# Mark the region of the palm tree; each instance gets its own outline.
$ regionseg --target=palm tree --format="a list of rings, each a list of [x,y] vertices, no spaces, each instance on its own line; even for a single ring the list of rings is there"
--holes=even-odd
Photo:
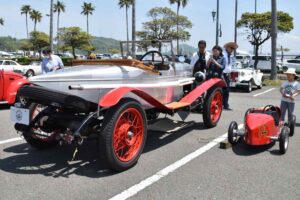
[[[57,11],[57,45],[59,46],[59,30],[60,14],[61,12],[65,12],[65,7],[66,7],[64,3],[63,2],[58,0],[56,4],[54,4],[54,10],[55,14]]]
[[[172,4],[177,4],[177,54],[179,54],[179,10],[181,6],[184,8],[185,8],[186,4],[187,6],[188,0],[169,0],[169,3]]]
[[[37,22],[41,22],[42,17],[42,13],[36,10],[32,10],[30,13],[30,17],[34,22],[34,31],[36,31],[36,28]]]
[[[55,0],[50,0],[50,32],[49,36],[50,35],[49,39],[50,41],[49,40],[50,44],[50,50],[53,51],[53,11],[54,3],[53,1]]]
[[[125,7],[126,9],[126,24],[127,40],[127,53],[129,53],[129,43],[128,45],[129,39],[129,35],[128,20],[128,10],[129,8],[132,4],[132,0],[119,0],[119,4],[120,8],[121,8]]]
[[[4,26],[2,25],[4,25],[4,21],[3,18],[0,18],[0,25]]]
[[[94,10],[95,10],[95,6],[92,5],[92,3],[88,3],[84,2],[84,4],[82,6],[82,10],[81,14],[86,15],[87,17],[87,33],[89,33],[89,15],[92,15]]]
[[[29,37],[28,24],[28,15],[31,11],[32,10],[30,5],[23,5],[21,8],[21,15],[25,14],[26,20],[26,24],[27,38]]]
[[[137,49],[135,49],[136,45],[135,43],[136,37],[136,0],[132,0],[132,57],[135,58],[136,56],[135,50]]]

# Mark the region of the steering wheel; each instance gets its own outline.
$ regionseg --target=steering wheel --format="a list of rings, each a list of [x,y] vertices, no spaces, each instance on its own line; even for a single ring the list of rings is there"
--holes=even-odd
[[[154,51],[150,51],[144,54],[140,59],[140,61],[144,62],[143,59],[150,55],[151,55],[151,60],[145,60],[148,61],[150,62],[145,64],[150,64],[155,65],[153,64],[163,65],[164,63],[164,59],[162,54],[158,51],[152,50]],[[161,60],[162,61],[157,61],[153,58],[155,58],[155,54],[158,54],[160,56]]]
[[[268,105],[263,108],[263,112],[265,112],[269,110],[272,111],[277,111],[276,107],[272,105]]]

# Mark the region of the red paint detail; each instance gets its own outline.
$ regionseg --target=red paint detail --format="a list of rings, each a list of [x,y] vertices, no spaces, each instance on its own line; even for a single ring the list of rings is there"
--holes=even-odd
[[[193,103],[196,99],[202,95],[212,87],[214,86],[221,87],[221,88],[226,86],[226,83],[221,79],[217,78],[213,78],[206,81],[200,85],[198,86],[183,98],[180,101],[180,102],[185,103],[189,103],[189,104]]]
[[[231,72],[230,76],[230,80],[235,82],[237,80],[238,76],[238,72]]]
[[[110,107],[116,105],[120,100],[122,98],[128,93],[131,92],[135,94],[146,101],[153,106],[160,109],[167,110],[171,110],[178,109],[177,107],[175,108],[163,104],[159,101],[153,97],[141,90],[136,88],[126,87],[120,87],[122,88],[117,88],[112,90],[106,94],[103,98],[99,100],[99,105],[103,107]],[[197,98],[203,94],[213,86],[222,87],[226,86],[226,84],[222,79],[214,78],[203,83],[197,87],[178,102],[185,106],[184,107],[189,105],[193,103]]]
[[[144,123],[143,118],[140,111],[135,108],[129,108],[122,112],[117,121],[115,125],[113,136],[113,144],[115,156],[122,162],[128,162],[134,159],[138,154],[141,148],[144,137]]]
[[[24,78],[20,79],[19,79],[12,82],[6,91],[5,95],[4,93],[4,98],[5,98],[7,102],[8,100],[8,104],[14,104],[16,100],[17,93],[20,87],[22,87],[22,86],[30,84],[27,79],[22,79]]]
[[[174,87],[169,87],[167,88],[166,97],[166,102],[172,102],[172,100],[174,92]]]
[[[0,70],[0,101],[8,101],[9,91],[8,91],[11,86],[16,84],[16,81],[24,79],[23,78],[23,76],[19,74],[9,71]]]
[[[211,106],[210,104],[211,118],[212,122],[215,123],[218,121],[221,115],[223,103],[222,98],[222,93],[219,91],[215,93],[212,99]]]

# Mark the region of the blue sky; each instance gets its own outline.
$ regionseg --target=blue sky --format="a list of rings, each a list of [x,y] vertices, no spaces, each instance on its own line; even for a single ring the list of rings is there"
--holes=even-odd
[[[20,7],[25,4],[30,4],[33,8],[42,12],[44,16],[41,23],[36,26],[39,31],[49,32],[49,19],[45,14],[49,13],[49,4],[50,0],[0,0],[0,17],[4,18],[5,22],[5,26],[0,28],[0,36],[5,36],[10,35],[19,38],[26,38],[25,17],[20,15]],[[84,0],[87,2],[92,2],[96,7],[94,15],[90,17],[90,33],[97,36],[111,37],[117,39],[125,40],[126,36],[125,21],[125,9],[120,10],[117,4],[119,0]],[[181,10],[181,14],[186,16],[193,22],[193,28],[190,30],[191,34],[191,40],[185,43],[196,46],[198,40],[203,39],[207,40],[209,49],[215,44],[215,25],[212,20],[211,11],[216,8],[216,0],[189,0],[189,3],[185,9]],[[287,34],[280,34],[278,44],[290,49],[292,53],[300,53],[300,28],[298,25],[300,21],[300,14],[299,10],[300,4],[300,0],[277,0],[278,9],[289,13],[294,19],[294,30]],[[234,26],[234,4],[235,0],[220,0],[220,21],[222,25],[223,35],[220,39],[220,45],[233,40]],[[83,0],[63,0],[66,5],[66,13],[61,14],[61,26],[79,26],[86,30],[86,18],[80,14]],[[150,8],[158,6],[166,6],[175,10],[176,6],[170,6],[167,0],[137,0],[137,30],[141,29],[142,23],[148,20],[146,13]],[[239,18],[243,12],[254,12],[254,4],[255,0],[239,0]],[[252,47],[246,39],[246,36],[239,30],[238,38],[238,42],[241,50],[251,51]],[[271,0],[258,0],[258,12],[270,11],[271,7]],[[262,47],[262,52],[266,53],[270,52],[270,42],[268,42]],[[29,20],[29,29],[33,30],[33,22]]]

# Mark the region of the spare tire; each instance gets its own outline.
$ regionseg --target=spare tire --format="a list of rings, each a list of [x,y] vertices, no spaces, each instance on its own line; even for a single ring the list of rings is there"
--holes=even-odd
[[[50,89],[45,88],[38,86],[27,85],[22,87],[18,90],[18,96],[21,97],[25,98],[32,102],[38,103],[44,105],[50,105],[60,107],[76,112],[84,113],[85,112],[89,112],[90,108],[90,102],[87,101],[77,96],[72,95],[62,92]]]

